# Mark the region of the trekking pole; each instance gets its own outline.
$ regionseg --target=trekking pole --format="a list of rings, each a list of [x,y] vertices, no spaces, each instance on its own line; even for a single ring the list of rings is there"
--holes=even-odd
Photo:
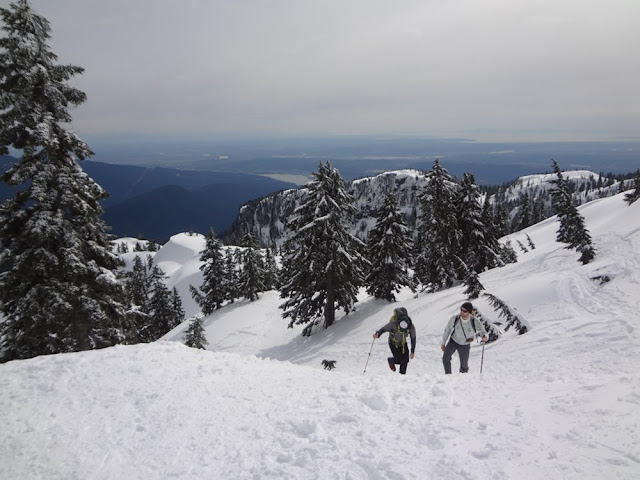
[[[376,338],[374,337],[373,341],[372,342],[371,348],[368,356],[367,359],[364,369],[363,374],[367,371],[366,370],[371,353]]]
[[[482,373],[483,365],[484,352],[485,344],[487,342],[482,342],[482,349],[481,362],[481,366],[480,373]]]

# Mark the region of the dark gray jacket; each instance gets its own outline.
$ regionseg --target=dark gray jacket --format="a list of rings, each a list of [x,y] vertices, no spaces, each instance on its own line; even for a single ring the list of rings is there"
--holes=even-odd
[[[409,336],[411,340],[411,345],[410,352],[415,354],[416,342],[416,331],[415,326],[408,315],[407,311],[403,306],[395,309],[389,322],[376,332],[380,337],[384,332],[389,332],[389,346],[402,347],[403,352],[407,345],[407,336]],[[407,329],[402,329],[400,325],[403,320],[408,323]]]

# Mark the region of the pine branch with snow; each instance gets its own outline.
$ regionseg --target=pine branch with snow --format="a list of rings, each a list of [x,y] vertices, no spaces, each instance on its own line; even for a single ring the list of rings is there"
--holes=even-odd
[[[506,319],[506,323],[505,332],[513,326],[519,334],[523,334],[530,330],[529,322],[518,312],[506,302],[495,296],[487,292],[482,294],[499,314],[499,316]]]

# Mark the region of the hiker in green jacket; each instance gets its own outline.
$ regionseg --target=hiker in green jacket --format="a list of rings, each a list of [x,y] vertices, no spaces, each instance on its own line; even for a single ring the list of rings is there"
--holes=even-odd
[[[409,360],[414,358],[416,345],[416,330],[411,319],[408,315],[407,310],[403,307],[395,308],[389,322],[373,334],[373,338],[379,338],[384,332],[389,332],[389,346],[393,357],[388,357],[388,363],[391,370],[396,372],[396,365],[400,365],[399,373],[405,375]],[[411,340],[411,348],[407,344],[407,335]]]
[[[487,333],[482,322],[476,319],[473,315],[474,306],[469,302],[464,302],[461,307],[459,315],[455,315],[450,319],[445,328],[442,339],[441,349],[444,353],[442,358],[445,371],[445,374],[451,374],[451,358],[454,352],[457,351],[460,359],[460,373],[467,373],[469,369],[468,364],[470,349],[470,345],[478,335],[482,335],[482,342],[486,342],[488,339]]]

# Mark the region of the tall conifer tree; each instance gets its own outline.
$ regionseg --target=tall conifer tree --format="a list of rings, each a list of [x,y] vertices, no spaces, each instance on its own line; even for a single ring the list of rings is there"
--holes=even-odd
[[[428,285],[434,290],[438,290],[452,286],[456,278],[456,271],[459,266],[457,256],[460,246],[461,237],[458,227],[455,205],[457,185],[446,169],[440,165],[440,161],[436,158],[432,170],[427,174],[428,182],[420,197],[421,210],[418,231],[416,264],[415,268],[417,277],[424,286]]]
[[[500,232],[495,223],[494,209],[490,202],[489,195],[487,195],[484,202],[481,217],[481,221],[484,228],[484,239],[485,241],[484,248],[479,255],[479,263],[488,269],[494,268],[504,264],[501,258],[501,246],[499,242],[499,238]]]
[[[186,346],[199,349],[206,349],[206,345],[209,343],[206,337],[203,324],[203,318],[199,315],[192,318],[186,331],[185,332],[184,341]]]
[[[334,323],[336,308],[341,308],[347,313],[353,310],[357,299],[358,288],[363,284],[363,266],[368,263],[363,256],[364,244],[348,231],[348,221],[354,213],[353,198],[347,191],[345,183],[337,170],[328,163],[319,162],[319,171],[314,173],[315,180],[307,185],[308,194],[302,204],[295,210],[294,215],[287,227],[292,234],[285,242],[282,275],[281,297],[287,300],[279,307],[284,310],[283,317],[290,319],[289,326],[311,322],[303,331],[303,335],[311,334],[311,328],[323,318],[325,329]]]
[[[552,205],[558,217],[560,224],[556,238],[558,242],[567,244],[566,249],[574,249],[581,254],[579,261],[584,264],[589,263],[595,256],[595,247],[593,246],[591,236],[586,228],[584,219],[577,209],[573,201],[572,195],[556,161],[554,159],[553,163],[554,173],[556,173],[557,179],[553,181],[554,187],[552,191]]]
[[[206,242],[205,247],[200,256],[201,265],[200,269],[203,273],[203,282],[199,289],[190,284],[190,291],[194,299],[201,308],[204,315],[209,315],[222,305],[226,297],[224,277],[224,257],[222,251],[222,243],[217,237],[212,228],[206,238]]]
[[[4,361],[43,354],[76,351],[111,346],[123,340],[124,291],[116,279],[115,271],[121,266],[121,260],[111,249],[99,201],[108,194],[83,171],[78,162],[92,154],[91,149],[65,126],[72,119],[68,108],[85,102],[86,94],[66,83],[75,75],[84,72],[81,67],[56,64],[57,57],[47,45],[50,34],[49,21],[34,12],[26,0],[19,0],[8,9],[0,9],[7,37],[0,38],[0,153],[7,153],[9,146],[22,152],[22,158],[1,177],[4,182],[19,191],[0,206],[0,242],[4,248],[0,256],[0,308],[5,318],[0,327],[0,360]]]
[[[242,252],[242,268],[239,278],[239,289],[245,298],[251,301],[258,299],[258,293],[267,290],[264,281],[265,274],[263,258],[258,247],[257,242],[251,233],[247,233],[243,238],[242,243],[245,248]]]
[[[377,213],[376,225],[369,231],[367,246],[367,258],[372,265],[365,280],[368,293],[376,298],[382,298],[391,302],[396,300],[395,295],[404,286],[415,289],[414,281],[409,271],[411,260],[412,235],[410,230],[406,225],[397,206],[396,195],[392,192],[387,192],[384,203]]]
[[[480,273],[488,267],[486,256],[486,229],[482,219],[483,213],[480,201],[481,196],[473,174],[465,173],[457,191],[456,202],[458,228],[460,235],[460,246],[458,255],[470,271]],[[470,272],[463,268],[459,273],[459,278],[466,278]]]

